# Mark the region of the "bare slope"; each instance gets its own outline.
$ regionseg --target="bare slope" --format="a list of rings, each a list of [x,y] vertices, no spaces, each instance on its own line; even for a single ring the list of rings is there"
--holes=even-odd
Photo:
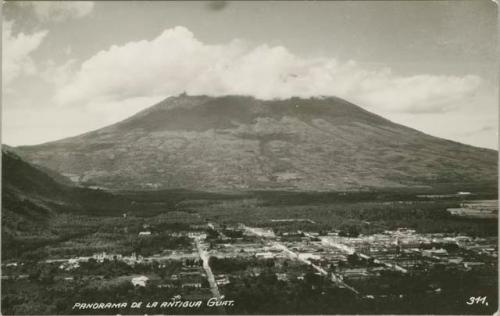
[[[394,123],[343,100],[334,97],[266,101],[240,96],[211,97],[182,95],[169,98],[123,121],[105,128],[75,137],[35,146],[18,147],[17,151],[25,158],[34,163],[57,171],[80,183],[115,189],[157,189],[182,188],[215,191],[259,189],[313,190],[353,190],[373,188],[413,187],[432,186],[444,183],[495,183],[497,176],[497,151],[478,148],[434,137]]]

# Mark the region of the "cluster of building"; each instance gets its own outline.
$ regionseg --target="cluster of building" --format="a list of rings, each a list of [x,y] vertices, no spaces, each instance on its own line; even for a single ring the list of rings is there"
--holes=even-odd
[[[268,229],[258,228],[246,228],[254,235],[259,237],[252,240],[238,238],[219,240],[210,251],[210,255],[220,258],[243,258],[257,260],[273,259],[277,263],[292,258],[307,265],[313,265],[320,271],[327,271],[334,274],[339,280],[347,280],[367,278],[379,276],[383,271],[396,271],[402,273],[417,270],[427,270],[435,264],[450,265],[467,270],[489,263],[484,257],[491,258],[491,263],[495,263],[498,256],[497,238],[473,238],[466,236],[459,236],[451,234],[422,234],[408,228],[399,228],[395,230],[388,230],[383,233],[356,237],[339,236],[338,231],[332,231],[321,234],[314,232],[290,231],[276,235]],[[303,278],[303,273],[291,274],[287,271],[279,271],[276,275],[279,280],[286,280]],[[219,284],[223,284],[226,276],[221,275]]]
[[[422,234],[408,228],[400,228],[376,234],[353,237],[341,236],[338,231],[332,230],[327,232],[283,231],[276,234],[271,228],[249,227],[242,225],[225,226],[209,223],[203,226],[209,230],[194,229],[190,231],[172,232],[172,237],[186,236],[193,239],[193,246],[180,250],[166,250],[152,256],[146,257],[133,253],[127,256],[102,252],[90,256],[45,261],[58,262],[59,269],[69,272],[80,267],[81,262],[94,260],[98,263],[109,261],[120,261],[132,266],[157,262],[160,269],[167,267],[169,261],[181,262],[178,269],[163,277],[148,275],[133,276],[130,281],[134,286],[144,287],[152,284],[161,288],[177,288],[181,289],[218,292],[217,287],[224,287],[240,277],[258,277],[267,267],[267,263],[273,261],[272,270],[277,280],[285,282],[303,280],[307,272],[313,272],[327,277],[339,285],[346,286],[352,281],[378,277],[386,271],[395,271],[401,273],[427,269],[438,264],[451,265],[467,270],[489,264],[496,264],[498,256],[497,238],[473,238],[468,236],[447,234]],[[242,270],[229,273],[217,271],[211,272],[207,257],[238,259],[247,263]],[[151,234],[149,227],[144,227],[137,238],[148,238]],[[469,209],[482,209],[485,205],[479,204]],[[305,222],[312,223],[306,219],[300,219]],[[287,223],[285,219],[277,223]]]
[[[130,265],[141,264],[150,261],[150,258],[146,258],[133,252],[130,256],[124,256],[121,254],[109,254],[105,252],[100,252],[90,256],[82,256],[68,259],[50,260],[45,261],[48,263],[55,261],[61,262],[59,269],[67,271],[73,270],[79,267],[81,262],[87,262],[92,259],[99,263],[102,263],[107,260],[109,261],[113,261],[115,260],[124,262]]]

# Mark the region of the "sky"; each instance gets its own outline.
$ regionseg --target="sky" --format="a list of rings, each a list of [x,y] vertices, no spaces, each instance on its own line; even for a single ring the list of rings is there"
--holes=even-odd
[[[115,123],[170,96],[182,93],[215,95],[242,94],[264,99],[334,95],[345,99],[393,121],[436,136],[480,147],[498,149],[498,63],[497,6],[491,0],[465,1],[299,1],[253,2],[208,1],[170,2],[152,1],[47,2],[5,1],[2,8],[2,143],[14,146],[36,144],[76,135]]]

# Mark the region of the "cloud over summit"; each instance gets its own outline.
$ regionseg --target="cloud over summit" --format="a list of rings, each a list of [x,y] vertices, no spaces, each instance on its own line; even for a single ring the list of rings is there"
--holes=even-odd
[[[460,76],[440,76],[425,74],[402,76],[392,73],[389,68],[369,69],[353,61],[341,62],[333,58],[312,58],[295,55],[285,47],[265,45],[251,46],[243,41],[235,40],[228,43],[213,45],[200,42],[188,28],[179,26],[164,31],[154,39],[129,42],[121,46],[114,45],[84,61],[60,87],[55,99],[61,104],[86,103],[97,100],[115,102],[132,98],[140,98],[155,95],[175,95],[179,93],[217,95],[235,94],[248,95],[263,99],[333,95],[344,98],[364,106],[390,111],[418,113],[433,112],[445,112],[454,108],[456,103],[473,95],[481,85],[481,78],[473,75]]]

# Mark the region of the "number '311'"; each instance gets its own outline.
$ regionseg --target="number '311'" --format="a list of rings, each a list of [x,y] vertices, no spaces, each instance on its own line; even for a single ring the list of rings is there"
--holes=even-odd
[[[482,297],[480,296],[475,297],[471,296],[467,302],[465,303],[469,305],[478,304],[482,304],[488,306],[487,297],[485,296]]]

